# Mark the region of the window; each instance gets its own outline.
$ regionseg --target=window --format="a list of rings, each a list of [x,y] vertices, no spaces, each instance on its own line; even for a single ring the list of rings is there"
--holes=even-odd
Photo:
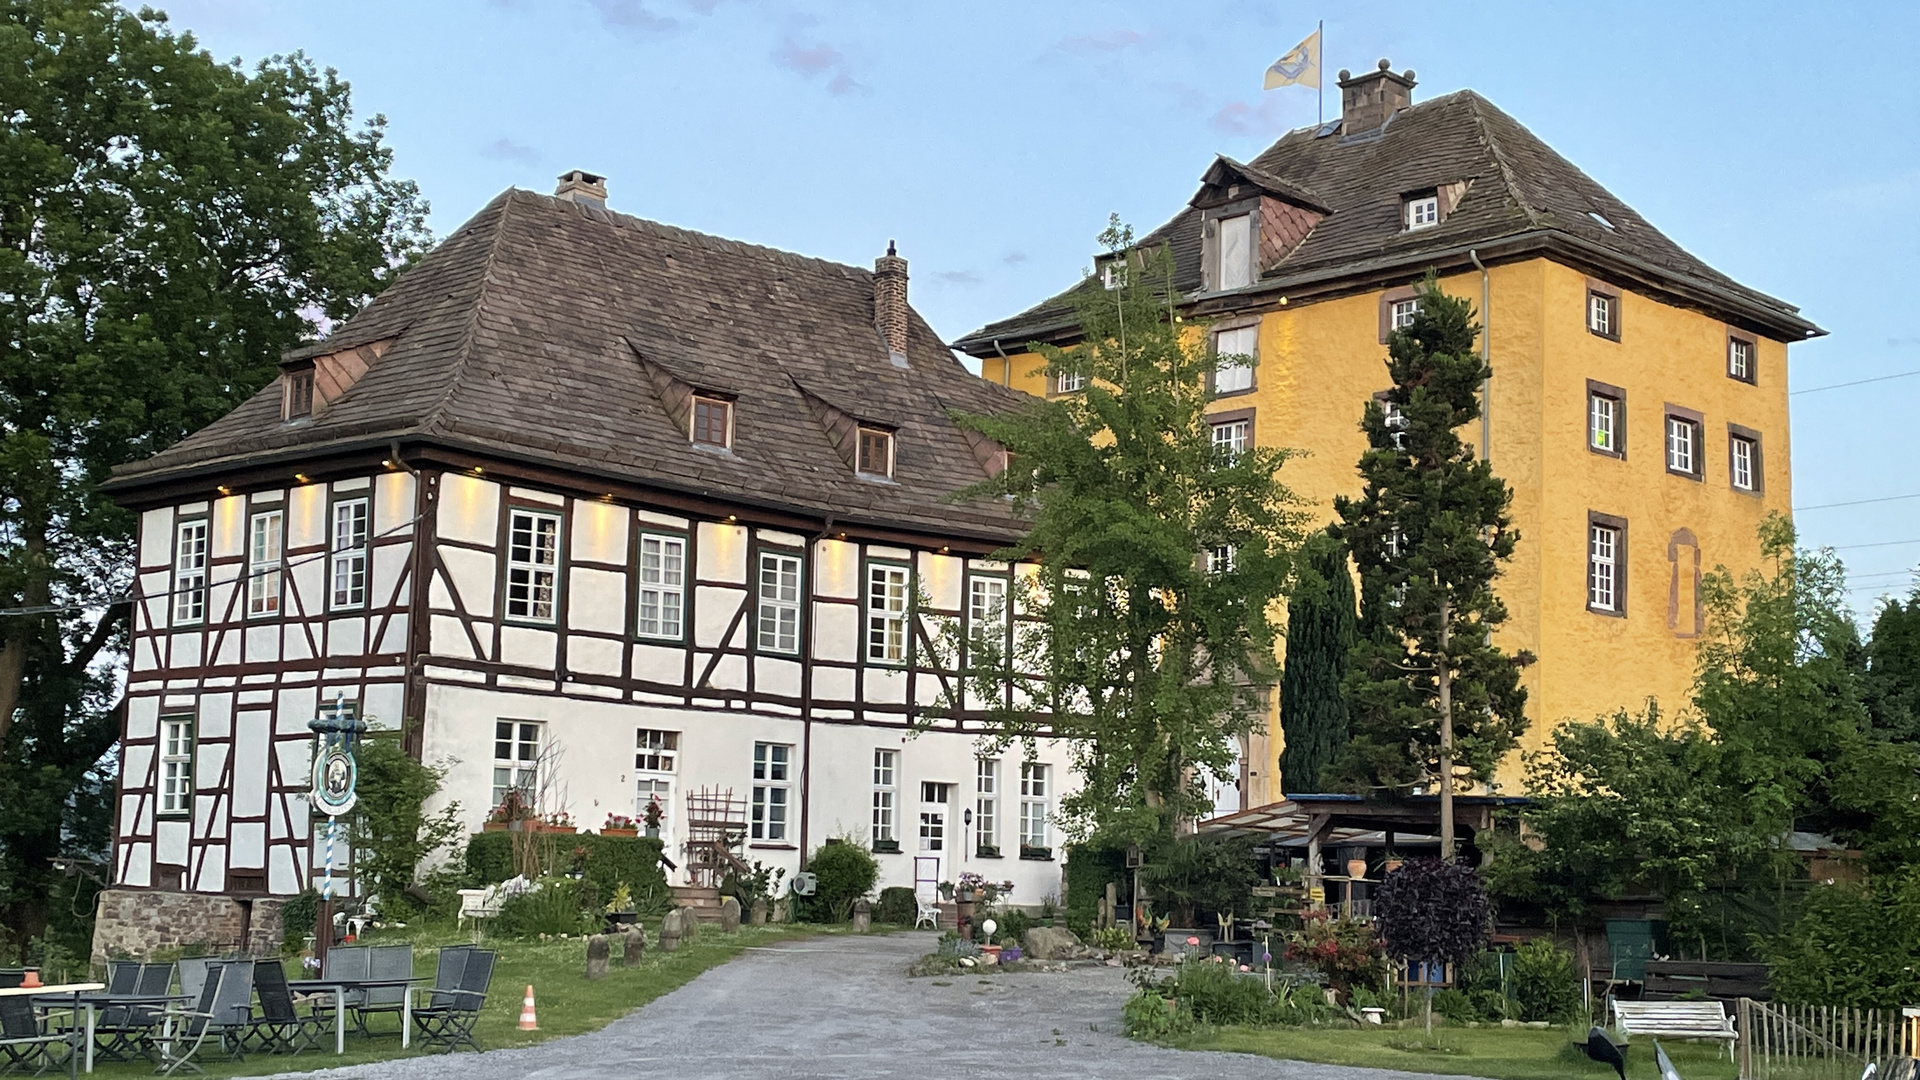
[[[1251,421],[1246,418],[1212,424],[1211,430],[1213,447],[1218,457],[1226,463],[1231,463],[1247,449],[1250,444]]]
[[[1055,376],[1055,393],[1063,394],[1081,391],[1085,388],[1088,382],[1088,376],[1082,372],[1061,372]]]
[[[1205,554],[1205,570],[1210,575],[1217,575],[1231,572],[1235,569],[1237,550],[1233,545],[1220,545],[1208,548]]]
[[[792,749],[791,745],[758,742],[754,745],[750,832],[750,839],[769,842],[784,842],[787,838],[790,785],[790,762]]]
[[[868,632],[867,657],[869,661],[885,663],[904,663],[908,656],[908,570],[904,567],[878,563],[869,565],[868,602]]]
[[[997,759],[981,758],[976,760],[975,844],[977,849],[989,849],[997,852],[997,804],[999,771]]]
[[[922,806],[919,828],[920,847],[922,851],[936,852],[944,850],[945,826],[952,785],[948,783],[934,782],[923,782],[921,793]]]
[[[1758,431],[1737,425],[1729,424],[1729,475],[1731,488],[1742,492],[1757,493],[1764,489],[1764,476],[1761,437]]]
[[[1044,848],[1049,846],[1047,804],[1049,767],[1043,764],[1023,762],[1021,766],[1020,795],[1020,842],[1023,848]]]
[[[666,778],[643,776],[636,779],[635,817],[644,823],[648,803],[658,803],[662,812],[661,831],[663,836],[669,835],[668,816],[672,808],[672,781]]]
[[[176,531],[175,562],[173,588],[173,624],[178,625],[200,624],[206,618],[208,549],[208,523],[204,518],[180,522]]]
[[[1589,449],[1594,452],[1617,457],[1624,457],[1625,411],[1624,405],[1625,393],[1620,388],[1588,379],[1587,385],[1588,393],[1587,422]]]
[[[1737,337],[1730,337],[1728,341],[1727,364],[1727,373],[1730,378],[1750,383],[1755,382],[1754,358],[1755,343],[1751,340]]]
[[[253,514],[251,518],[248,571],[248,617],[262,617],[276,615],[280,612],[282,593],[282,556],[283,514],[280,509]]]
[[[496,722],[495,749],[492,791],[492,803],[496,808],[503,803],[509,790],[519,791],[522,799],[531,805],[538,797],[538,766],[541,749],[543,724],[529,721],[500,720]]]
[[[1587,299],[1587,325],[1590,332],[1600,336],[1616,339],[1620,336],[1619,304],[1621,297],[1616,293],[1590,288]]]
[[[314,397],[314,371],[311,367],[285,373],[285,391],[283,419],[289,421],[309,416],[313,413]]]
[[[1440,219],[1437,194],[1408,198],[1405,205],[1406,215],[1406,228],[1410,230],[1425,228],[1437,225]]]
[[[1404,330],[1411,327],[1415,316],[1420,310],[1420,301],[1416,298],[1392,301],[1390,309],[1390,330]]]
[[[1396,523],[1389,530],[1385,538],[1385,546],[1386,558],[1390,561],[1398,559],[1403,553],[1407,546],[1406,532]]]
[[[1382,423],[1387,432],[1392,445],[1397,450],[1405,450],[1405,431],[1409,423],[1401,407],[1384,396],[1375,396],[1382,413]]]
[[[330,610],[344,610],[364,607],[367,601],[368,544],[369,536],[369,504],[366,498],[338,502],[334,505],[330,561],[331,571]]]
[[[1116,259],[1105,263],[1101,270],[1101,278],[1104,288],[1111,290],[1124,288],[1127,283],[1128,268],[1124,262]]]
[[[1214,375],[1214,393],[1221,394],[1243,392],[1253,389],[1254,370],[1257,342],[1257,326],[1248,326],[1216,332],[1214,336],[1216,363]]]
[[[1700,470],[1700,460],[1698,451],[1699,433],[1699,422],[1684,416],[1669,414],[1666,419],[1666,457],[1668,471],[1698,478]]]
[[[1618,613],[1621,608],[1620,542],[1621,530],[1611,525],[1595,522],[1589,525],[1589,558],[1588,605],[1592,610],[1609,613]]]
[[[675,771],[679,732],[648,729],[637,729],[636,740],[636,750],[634,766],[637,771],[671,773]]]
[[[511,619],[545,622],[555,621],[560,520],[558,516],[515,509],[510,514],[506,616]]]
[[[639,555],[639,594],[637,631],[640,636],[677,639],[683,635],[684,576],[686,543],[685,538],[642,533],[640,538]]]
[[[1251,284],[1253,253],[1252,218],[1247,213],[1219,219],[1218,223],[1216,287],[1221,290],[1239,289]]]
[[[973,629],[990,631],[1003,630],[1007,624],[1007,612],[1006,598],[1008,583],[1006,578],[987,576],[975,576],[969,580],[969,619]]]
[[[731,446],[731,403],[723,400],[695,396],[693,400],[693,419],[691,433],[692,442],[724,449]]]
[[[795,654],[799,650],[800,590],[801,561],[798,556],[764,552],[760,556],[758,615],[758,648],[764,651]]]
[[[872,829],[872,839],[876,844],[897,842],[896,823],[896,789],[898,752],[893,750],[875,749],[873,761]]]
[[[194,741],[192,716],[168,716],[160,720],[160,769],[159,814],[163,816],[190,815],[192,807],[193,770],[192,761]]]
[[[893,470],[893,433],[877,429],[863,427],[858,430],[857,471],[864,475],[879,477],[891,477]]]

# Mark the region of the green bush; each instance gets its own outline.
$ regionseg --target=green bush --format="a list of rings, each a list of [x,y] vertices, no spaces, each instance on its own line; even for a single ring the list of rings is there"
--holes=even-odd
[[[912,926],[917,918],[918,904],[913,890],[909,887],[895,886],[885,888],[880,891],[877,905],[873,913],[874,922]]]
[[[1582,997],[1579,974],[1574,956],[1549,939],[1537,938],[1522,945],[1516,950],[1511,978],[1512,991],[1524,1021],[1561,1021],[1572,1017],[1580,1011]]]
[[[1169,840],[1152,851],[1140,874],[1141,882],[1178,926],[1200,926],[1204,917],[1249,912],[1250,889],[1260,880],[1249,840],[1193,837]]]
[[[282,908],[283,932],[283,951],[296,952],[303,948],[305,937],[313,932],[317,921],[320,896],[316,890],[309,889],[287,899]]]
[[[590,931],[598,925],[600,920],[583,913],[581,903],[581,883],[566,877],[541,878],[539,890],[506,899],[492,929],[502,937],[533,938],[542,935],[577,934]]]
[[[1125,883],[1127,879],[1125,860],[1126,847],[1095,837],[1085,843],[1075,844],[1068,849],[1064,870],[1065,886],[1064,908],[1068,925],[1078,933],[1091,929],[1097,918],[1100,903],[1109,882]]]
[[[429,817],[425,805],[440,791],[447,767],[422,763],[405,750],[397,732],[379,732],[361,740],[356,751],[358,803],[349,822],[351,841],[356,854],[356,876],[368,892],[378,897],[378,910],[389,919],[414,919],[432,904],[413,890],[420,865],[455,843],[461,831],[459,805],[451,802]]]
[[[1193,1018],[1178,1002],[1151,989],[1142,988],[1136,991],[1123,1006],[1123,1023],[1126,1034],[1132,1037],[1152,1041],[1162,1040],[1190,1031],[1193,1024]]]
[[[872,890],[879,877],[879,866],[874,856],[865,846],[847,842],[831,842],[815,850],[805,869],[817,876],[816,892],[806,907],[809,917],[823,921],[844,922],[850,918],[853,904]]]
[[[1015,944],[1024,945],[1026,931],[1037,924],[1036,920],[1021,909],[1007,908],[992,913],[990,917],[996,921],[995,939],[1011,938]]]
[[[1464,991],[1453,988],[1445,988],[1434,992],[1432,1005],[1434,1013],[1454,1023],[1463,1024],[1480,1018],[1470,996]]]
[[[1263,979],[1241,974],[1234,964],[1205,960],[1183,963],[1175,979],[1175,996],[1188,1008],[1195,1020],[1218,1025],[1231,1024],[1257,1024],[1271,1020],[1272,997],[1267,990]]]
[[[662,841],[641,837],[611,837],[592,834],[555,836],[555,863],[580,864],[584,879],[592,882],[599,898],[611,897],[622,882],[628,885],[641,914],[658,914],[671,907],[671,896],[661,864]],[[469,838],[465,853],[466,878],[473,888],[500,883],[514,876],[510,833],[502,831],[476,833]],[[564,867],[552,866],[550,872]]]
[[[1091,931],[1084,939],[1089,946],[1106,950],[1110,952],[1117,952],[1135,949],[1137,945],[1132,935],[1124,927],[1114,926]]]
[[[1888,1008],[1920,1000],[1920,870],[1875,879],[1870,885],[1843,884],[1816,886],[1808,894],[1801,914],[1789,930],[1768,942],[1771,964],[1770,983],[1779,999],[1793,1003]]]

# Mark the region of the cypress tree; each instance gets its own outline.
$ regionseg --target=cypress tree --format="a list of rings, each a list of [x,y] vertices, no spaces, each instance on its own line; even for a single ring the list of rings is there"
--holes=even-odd
[[[1355,594],[1346,549],[1340,542],[1322,532],[1309,543],[1303,568],[1289,601],[1284,670],[1282,674],[1280,716],[1284,741],[1279,768],[1284,791],[1296,793],[1321,792],[1321,771],[1340,753],[1348,740],[1348,707],[1342,690],[1356,636]]]

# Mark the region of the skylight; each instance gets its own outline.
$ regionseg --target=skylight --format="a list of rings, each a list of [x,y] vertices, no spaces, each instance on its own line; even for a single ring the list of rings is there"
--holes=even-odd
[[[1615,229],[1614,224],[1599,212],[1589,210],[1589,215],[1592,219],[1605,228],[1611,230]]]

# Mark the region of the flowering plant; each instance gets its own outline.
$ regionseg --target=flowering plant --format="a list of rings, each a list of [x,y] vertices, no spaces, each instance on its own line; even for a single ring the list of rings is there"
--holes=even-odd
[[[664,814],[664,810],[657,796],[650,796],[643,814],[643,818],[647,827],[652,828],[660,827]]]
[[[634,819],[629,816],[609,813],[603,828],[607,830],[620,829],[632,830],[637,828]]]
[[[1012,881],[993,882],[976,872],[968,871],[961,874],[955,882],[941,882],[938,888],[943,898],[950,898],[957,894],[969,894],[979,902],[990,905],[1010,895],[1014,888]]]
[[[546,815],[545,824],[558,828],[574,828],[574,822],[570,814],[563,810]]]
[[[1310,965],[1325,974],[1328,985],[1344,997],[1349,988],[1356,985],[1376,987],[1382,984],[1386,971],[1386,961],[1373,928],[1367,924],[1334,917],[1327,911],[1303,912],[1303,928],[1285,948],[1285,959]]]

